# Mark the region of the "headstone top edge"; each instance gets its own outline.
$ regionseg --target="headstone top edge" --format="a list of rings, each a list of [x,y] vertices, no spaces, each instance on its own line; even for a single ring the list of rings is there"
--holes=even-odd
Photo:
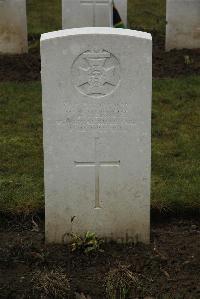
[[[117,35],[134,37],[142,39],[151,40],[152,40],[152,37],[150,33],[139,31],[127,29],[118,28],[100,27],[85,27],[83,28],[78,28],[68,29],[51,32],[45,33],[41,35],[41,42],[52,39],[56,38],[60,38],[70,36],[87,35],[94,34],[99,35],[97,34],[106,35]]]

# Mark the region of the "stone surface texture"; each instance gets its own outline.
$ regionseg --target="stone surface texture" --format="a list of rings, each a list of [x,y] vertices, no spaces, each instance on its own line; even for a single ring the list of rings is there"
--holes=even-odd
[[[151,99],[152,77],[152,45],[151,34],[124,29],[102,28],[82,28],[78,29],[70,29],[51,33],[43,34],[41,38],[43,104],[44,150],[46,228],[46,241],[59,243],[67,240],[67,235],[72,232],[82,236],[88,231],[96,233],[99,237],[120,242],[149,242],[150,216],[150,180],[151,158]]]
[[[113,27],[113,19],[112,0],[62,0],[62,24],[63,29],[69,28],[90,27]]]
[[[17,54],[26,53],[28,50],[27,27],[26,10],[26,0],[0,0],[0,53]]]
[[[177,49],[190,48],[188,49],[196,48],[200,48],[200,0],[167,0],[167,11],[166,15],[167,19],[166,34],[166,50]]]

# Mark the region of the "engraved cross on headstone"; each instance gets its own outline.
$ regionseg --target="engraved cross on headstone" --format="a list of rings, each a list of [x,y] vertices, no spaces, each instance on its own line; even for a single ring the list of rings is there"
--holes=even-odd
[[[74,161],[75,166],[78,167],[95,167],[95,208],[101,208],[100,203],[99,192],[100,194],[100,167],[119,167],[120,165],[120,161],[99,161],[99,160],[97,156],[97,147],[98,139],[100,138],[95,138],[95,161],[91,162],[80,162]]]
[[[99,5],[107,5],[111,3],[111,0],[80,0],[80,3],[83,5],[92,5],[93,11],[93,25],[95,28],[96,24],[96,7]]]

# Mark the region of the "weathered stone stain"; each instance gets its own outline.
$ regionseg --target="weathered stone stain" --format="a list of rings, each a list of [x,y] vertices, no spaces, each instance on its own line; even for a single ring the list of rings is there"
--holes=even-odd
[[[15,54],[19,54],[24,53],[28,51],[27,31],[26,10],[26,1],[24,0],[18,1],[12,0],[8,0],[0,3],[0,53]]]
[[[195,30],[194,29],[193,38],[199,40],[199,47],[200,45],[200,27],[198,28]]]
[[[19,53],[26,52],[26,47],[27,49],[26,42],[26,38],[24,35],[24,33],[21,28],[17,26],[15,27],[1,26],[0,24],[0,52],[7,53],[17,52]]]

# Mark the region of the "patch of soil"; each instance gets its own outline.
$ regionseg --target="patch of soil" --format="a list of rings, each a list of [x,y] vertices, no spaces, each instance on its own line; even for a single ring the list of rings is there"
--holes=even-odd
[[[157,32],[153,32],[153,77],[156,78],[172,77],[173,78],[182,75],[196,74],[200,74],[200,49],[192,50],[173,50],[169,52],[165,52],[165,37],[161,35],[160,36]],[[29,53],[21,55],[0,55],[0,81],[25,81],[40,80],[40,67],[41,63],[40,59],[39,40],[39,36],[30,36],[29,39]]]
[[[174,78],[181,75],[191,75],[200,74],[200,49],[194,49],[172,50],[168,52],[165,52],[165,36],[161,36],[156,33],[153,33],[153,78],[162,78],[166,77],[170,78]]]
[[[16,55],[8,56],[10,55],[0,56],[0,81],[31,81],[40,80],[40,55],[38,54],[33,54],[29,53],[31,54]]]
[[[39,42],[40,37],[36,35],[37,36],[31,36],[29,39],[29,53],[20,55],[0,55],[0,81],[29,81],[40,80],[41,61],[40,58],[40,45],[39,47],[40,40]]]
[[[121,245],[113,243],[103,245],[104,251],[86,255],[82,252],[70,252],[68,245],[45,245],[44,239],[43,222],[39,218],[32,221],[32,227],[22,228],[19,226],[1,229],[0,234],[0,298],[43,298],[33,294],[33,283],[31,280],[36,271],[47,269],[50,271],[57,268],[62,269],[68,275],[71,287],[71,291],[68,298],[87,298],[86,295],[89,294],[91,299],[99,299],[108,298],[106,294],[104,282],[108,272],[120,265],[125,266],[138,278],[138,287],[131,288],[130,294],[125,299],[136,298],[149,298],[196,299],[200,297],[200,220],[181,220],[175,219],[161,223],[153,223],[151,233],[151,245],[139,244],[135,245]],[[86,297],[77,297],[76,293],[83,293]]]

